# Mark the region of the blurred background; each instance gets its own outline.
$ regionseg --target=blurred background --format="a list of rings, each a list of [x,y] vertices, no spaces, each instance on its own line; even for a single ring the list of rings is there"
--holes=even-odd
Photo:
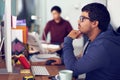
[[[52,16],[50,11],[52,7],[56,5],[61,7],[62,11],[62,17],[67,20],[71,23],[74,29],[77,29],[77,21],[80,15],[81,9],[84,5],[89,4],[87,3],[98,2],[104,4],[108,9],[110,11],[111,17],[111,24],[115,30],[120,26],[120,20],[119,13],[120,15],[120,10],[118,10],[120,6],[119,4],[120,2],[119,0],[11,0],[12,8],[11,7],[12,11],[12,15],[17,16],[17,20],[21,20],[25,19],[26,21],[27,26],[29,31],[31,32],[35,31],[35,32],[39,33],[40,36],[40,38],[43,32],[43,30],[47,22],[52,19]],[[4,11],[4,0],[0,0],[0,21],[4,20],[3,19]],[[79,43],[76,41],[74,41],[74,44],[79,47],[83,45],[83,39],[80,39]],[[48,42],[49,40],[51,38],[48,38]]]

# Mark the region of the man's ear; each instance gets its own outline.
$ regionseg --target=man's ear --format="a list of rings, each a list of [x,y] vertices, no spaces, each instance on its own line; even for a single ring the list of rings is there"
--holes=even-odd
[[[92,24],[93,28],[94,28],[98,27],[99,23],[99,21],[93,21]]]

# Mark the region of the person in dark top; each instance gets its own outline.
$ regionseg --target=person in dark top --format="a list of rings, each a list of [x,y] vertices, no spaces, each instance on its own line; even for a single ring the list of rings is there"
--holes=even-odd
[[[53,44],[59,44],[63,43],[64,39],[64,37],[66,37],[72,29],[72,27],[70,23],[62,18],[61,16],[61,12],[62,12],[60,7],[58,6],[54,6],[53,8],[52,6],[51,12],[53,16],[53,20],[48,21],[48,22],[44,30],[44,32],[42,38],[44,40],[46,40],[48,32],[50,32],[51,40],[49,41]]]
[[[61,12],[62,12],[60,7],[58,6],[54,6],[53,8],[52,6],[51,12],[53,16],[53,20],[48,21],[48,22],[44,30],[42,38],[44,40],[46,40],[48,32],[50,32],[51,39],[50,42],[52,44],[56,44],[61,46],[61,50],[57,51],[57,52],[62,59],[62,52],[63,54],[62,48],[62,44],[63,46],[64,39],[69,33],[72,29],[72,27],[70,23],[66,20],[64,20],[61,16]]]
[[[86,77],[85,80],[120,80],[120,33],[115,32],[112,28],[108,28],[108,26],[110,22],[110,15],[107,9],[103,4],[97,3],[90,3],[82,8],[82,11],[79,22],[78,23],[78,29],[80,30],[72,30],[69,34],[64,40],[63,55],[64,62],[66,69],[72,70],[73,72],[73,76],[76,77],[81,74],[86,73]],[[78,38],[78,37],[82,36],[82,34],[86,35],[88,37],[87,46],[85,46],[82,54],[80,58],[76,58],[73,51],[74,51],[73,45],[72,44],[73,40]],[[59,64],[61,63],[60,59],[54,58],[52,59],[57,61],[53,64]]]

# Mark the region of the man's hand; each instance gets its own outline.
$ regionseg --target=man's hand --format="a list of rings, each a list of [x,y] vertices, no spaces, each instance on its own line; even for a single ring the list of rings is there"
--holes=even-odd
[[[68,37],[72,37],[70,38],[75,39],[81,37],[81,35],[82,35],[80,31],[76,30],[72,30],[68,35]]]
[[[62,64],[62,62],[60,58],[56,58],[52,57],[54,58],[50,58],[46,61],[51,60],[55,60],[57,62],[53,62],[52,65],[58,65]]]

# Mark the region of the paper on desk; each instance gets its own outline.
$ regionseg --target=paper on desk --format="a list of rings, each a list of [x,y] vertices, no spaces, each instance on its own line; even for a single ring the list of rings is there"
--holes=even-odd
[[[53,49],[57,49],[61,47],[58,45],[49,44],[48,47],[49,48]]]
[[[31,62],[46,62],[44,61],[48,60],[48,58],[54,57],[59,58],[61,57],[57,56],[57,53],[53,53],[55,54],[43,54],[33,55],[30,59]]]
[[[32,55],[34,56],[30,57],[30,61],[33,62],[44,62],[48,59],[40,59],[36,58],[36,55]]]
[[[22,42],[23,42],[23,31],[19,29],[12,29],[12,40],[13,42],[16,38]]]
[[[23,69],[19,71],[21,72],[19,73],[24,74],[29,74],[30,73],[30,69]]]
[[[39,48],[38,43],[39,42],[37,42],[34,34],[32,33],[28,33],[28,42],[26,42],[30,45],[38,46]]]
[[[53,49],[59,49],[61,47],[59,45],[49,44],[42,44],[42,47],[48,49],[46,48]]]
[[[15,28],[16,28],[16,23],[17,17],[16,16],[12,16],[12,27]]]
[[[31,47],[32,45],[34,49],[36,46],[36,49],[38,49],[40,53],[46,53],[44,49],[41,44],[40,40],[39,39],[39,35],[35,32],[31,32],[33,33],[28,33],[28,43]]]

